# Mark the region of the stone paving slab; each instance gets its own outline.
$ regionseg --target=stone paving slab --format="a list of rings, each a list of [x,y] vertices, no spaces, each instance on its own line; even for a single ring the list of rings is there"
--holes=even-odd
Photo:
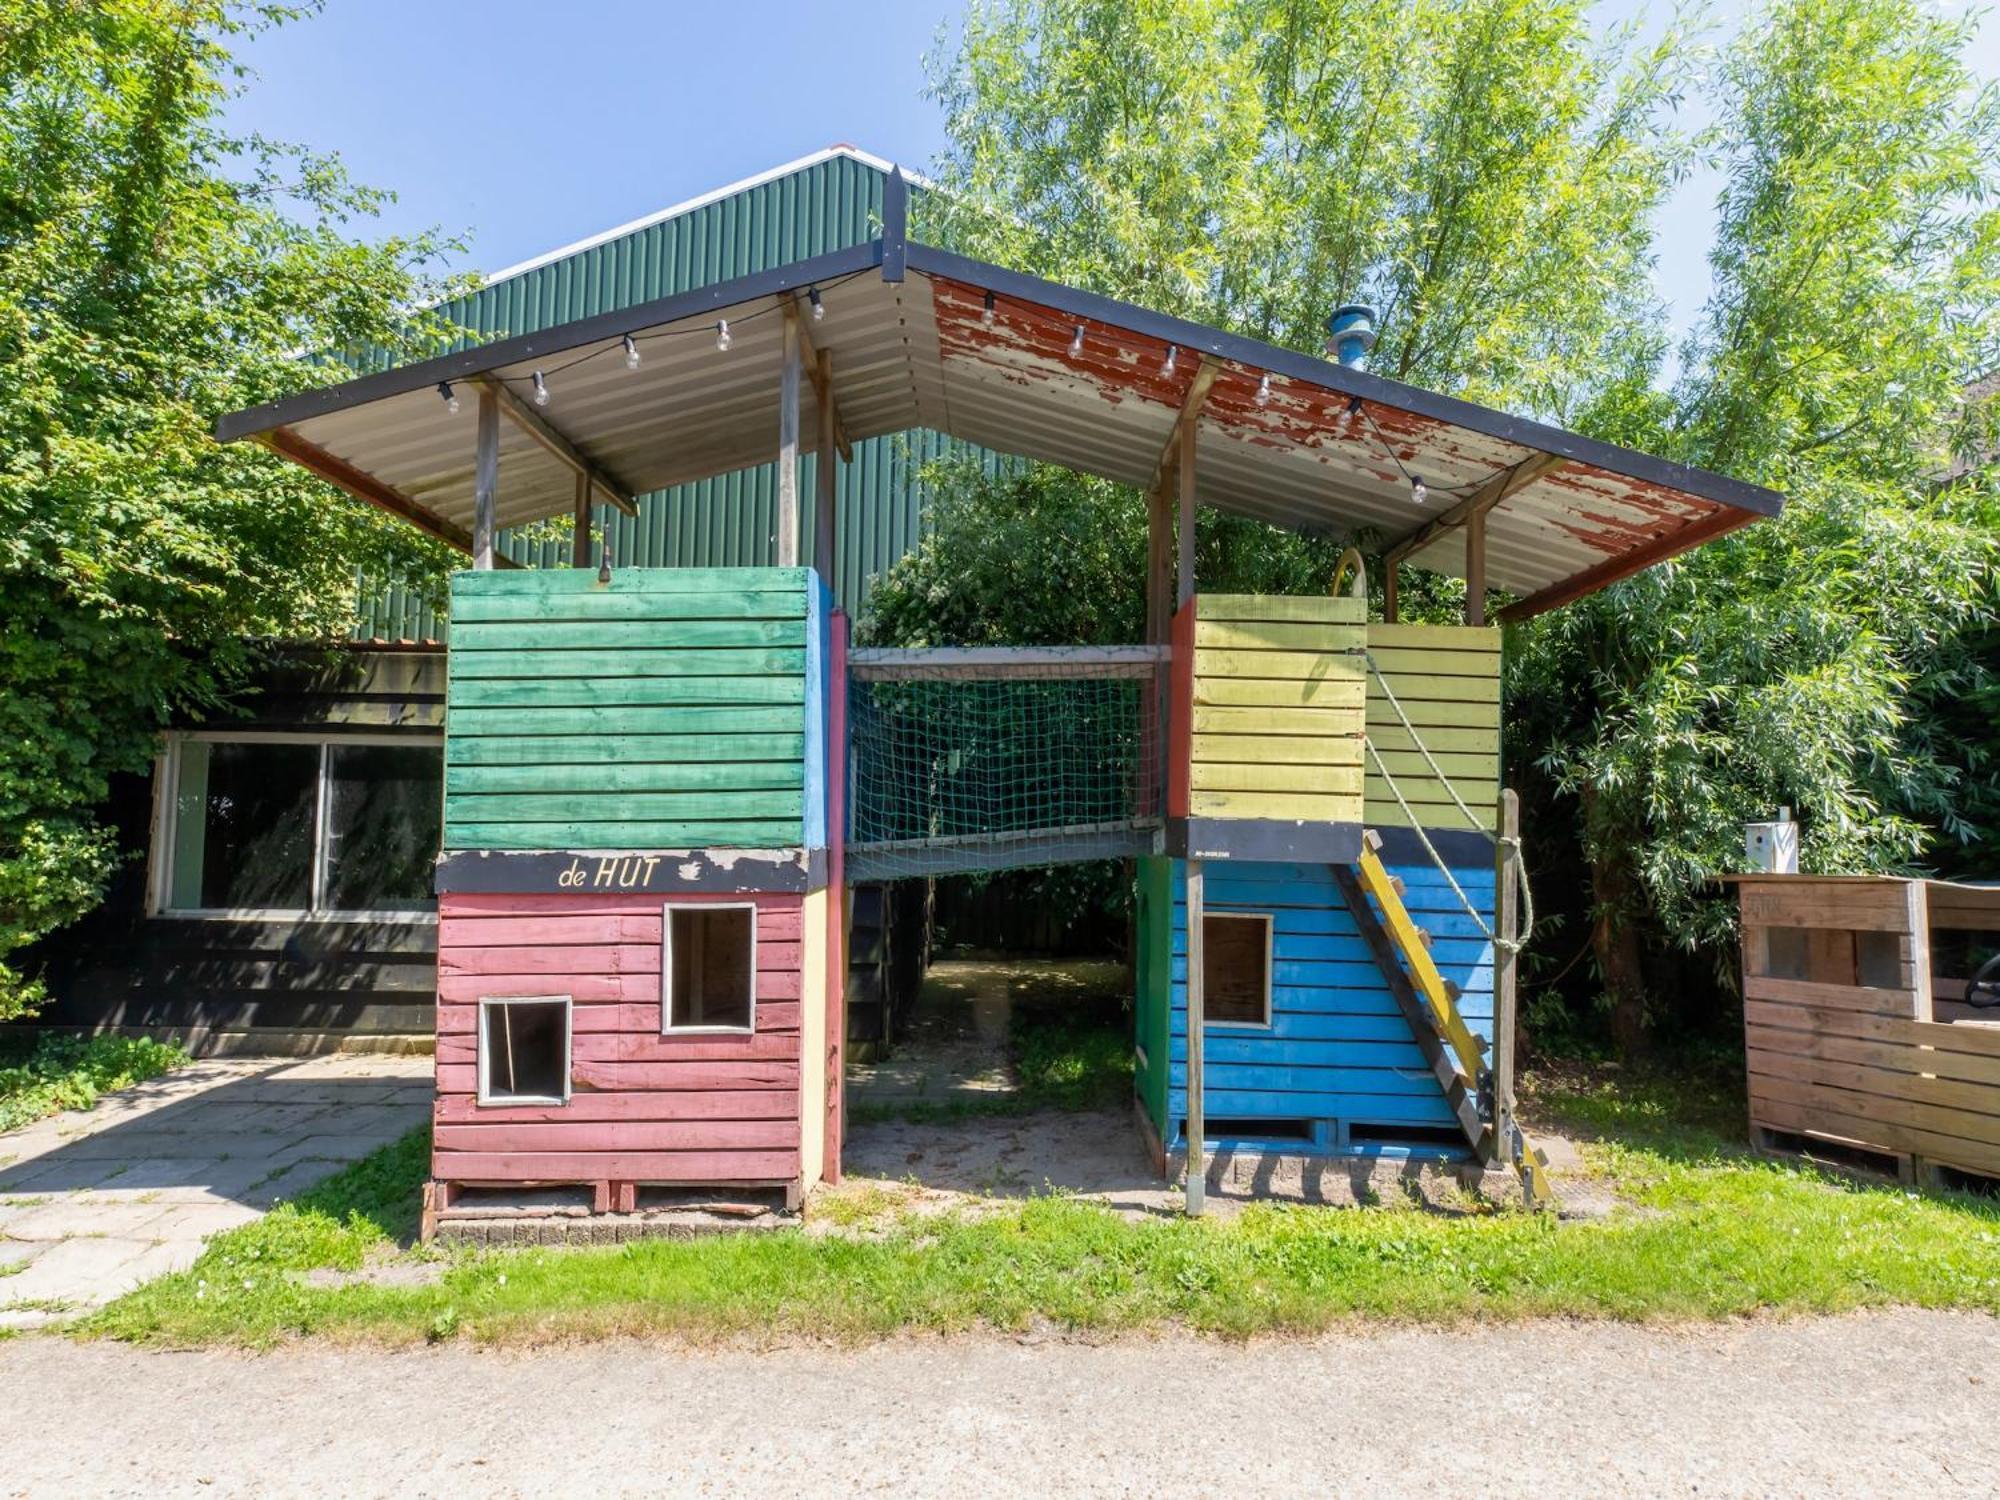
[[[0,1273],[0,1328],[31,1328],[113,1299],[145,1281],[191,1264],[208,1236],[247,1222],[351,1162],[397,1139],[429,1119],[434,1062],[423,1056],[367,1054],[305,1059],[212,1058],[108,1096],[93,1110],[63,1114],[0,1137]]]

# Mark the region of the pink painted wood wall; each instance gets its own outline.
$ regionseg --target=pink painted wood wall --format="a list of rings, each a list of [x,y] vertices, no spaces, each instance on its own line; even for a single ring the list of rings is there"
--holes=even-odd
[[[433,1175],[450,1182],[791,1183],[800,1172],[801,1092],[802,897],[784,894],[674,897],[675,902],[755,903],[758,909],[755,1031],[747,1035],[660,1035],[663,898],[657,895],[488,895],[459,893],[440,897],[437,1065]],[[573,996],[571,1101],[564,1105],[480,1106],[477,1101],[478,1001],[489,996],[554,994]]]

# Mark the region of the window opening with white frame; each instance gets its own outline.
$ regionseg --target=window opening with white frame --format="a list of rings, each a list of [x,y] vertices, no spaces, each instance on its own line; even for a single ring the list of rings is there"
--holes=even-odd
[[[196,733],[171,736],[164,756],[154,909],[168,915],[391,917],[433,912],[432,871],[442,835],[442,745],[435,737]]]
[[[1271,971],[1272,919],[1269,915],[1203,913],[1203,979],[1204,1017],[1207,1024],[1268,1027],[1271,1023]]]
[[[756,937],[757,908],[753,903],[666,904],[663,917],[662,1032],[752,1032],[755,1024]]]
[[[479,1100],[480,1104],[567,1104],[570,1094],[571,1025],[572,997],[561,996],[483,997],[479,1003],[478,1062]]]

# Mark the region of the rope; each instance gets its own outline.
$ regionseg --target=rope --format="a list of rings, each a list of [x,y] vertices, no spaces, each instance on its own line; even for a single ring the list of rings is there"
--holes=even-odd
[[[1364,744],[1371,761],[1384,779],[1421,844],[1485,939],[1515,954],[1525,947],[1534,927],[1533,905],[1519,836],[1504,836],[1497,840],[1522,901],[1523,924],[1520,936],[1510,939],[1498,937],[1468,897],[1434,845],[1372,741],[1364,736]],[[1370,652],[1364,654],[1370,672],[1379,684],[1401,726],[1423,758],[1437,782],[1444,787],[1452,801],[1475,831],[1484,832],[1484,827],[1446,775],[1405,712],[1388,679]]]

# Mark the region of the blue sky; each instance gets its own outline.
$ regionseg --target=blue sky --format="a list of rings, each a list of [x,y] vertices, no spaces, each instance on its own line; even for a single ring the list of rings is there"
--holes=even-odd
[[[239,53],[258,75],[231,108],[235,125],[342,154],[357,180],[398,193],[387,228],[441,227],[467,237],[467,267],[494,271],[839,141],[920,167],[944,145],[940,112],[923,94],[922,56],[959,7],[953,0],[867,0],[863,5],[767,0],[692,5],[677,0],[330,0],[325,13],[251,40]],[[1718,179],[1697,173],[1662,216],[1658,278],[1677,325],[1686,326],[1706,291],[1705,253]],[[1974,62],[1988,77],[2000,75],[2000,23],[1987,15]],[[1639,13],[1664,16],[1666,5],[1605,0],[1606,22]],[[1739,7],[1724,4],[1713,11],[1725,28]]]

